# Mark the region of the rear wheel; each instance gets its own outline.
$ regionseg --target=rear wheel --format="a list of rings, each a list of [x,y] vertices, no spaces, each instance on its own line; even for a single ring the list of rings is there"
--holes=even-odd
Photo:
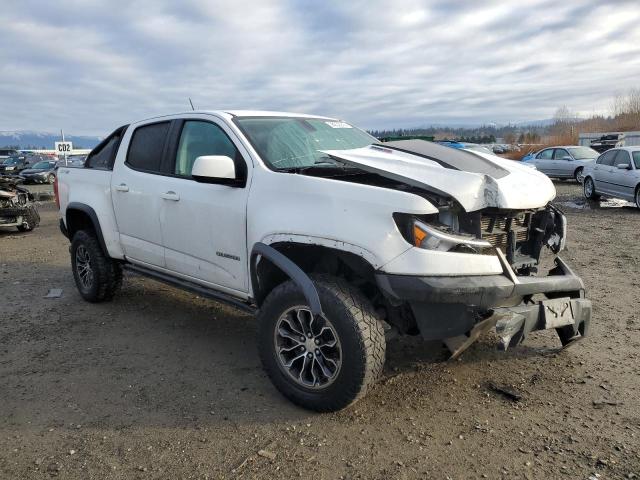
[[[600,198],[600,195],[597,194],[593,180],[591,177],[585,177],[583,185],[583,190],[585,198],[592,200],[596,200]]]
[[[260,310],[258,339],[260,356],[266,372],[278,390],[291,401],[307,409],[323,412],[340,410],[350,405],[365,395],[381,373],[384,362],[386,345],[384,331],[372,305],[359,291],[342,279],[328,276],[312,277],[324,310],[324,317],[314,318],[302,292],[292,280],[278,286],[269,294]]]
[[[103,251],[95,235],[91,232],[80,230],[74,234],[70,250],[72,267],[75,283],[82,297],[89,302],[99,302],[111,300],[122,284],[122,270],[120,264],[107,257]]]
[[[582,184],[584,181],[584,176],[583,167],[579,167],[575,172],[574,175],[574,179],[580,184]]]

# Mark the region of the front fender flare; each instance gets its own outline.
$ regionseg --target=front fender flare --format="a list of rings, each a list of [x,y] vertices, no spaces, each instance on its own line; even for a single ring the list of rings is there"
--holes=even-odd
[[[259,279],[257,275],[257,264],[258,256],[265,258],[284,272],[291,280],[295,282],[302,291],[310,307],[312,313],[314,317],[323,315],[322,308],[317,290],[308,275],[290,259],[272,247],[264,243],[258,242],[253,247],[250,257],[250,273],[254,296],[256,292],[260,290]]]

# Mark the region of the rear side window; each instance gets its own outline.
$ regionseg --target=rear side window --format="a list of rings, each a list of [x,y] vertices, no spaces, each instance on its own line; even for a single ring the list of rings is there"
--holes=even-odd
[[[619,150],[609,150],[601,155],[596,162],[596,163],[600,165],[609,166],[613,165],[613,161],[618,151]]]
[[[89,168],[102,169],[108,170],[112,169],[122,136],[126,130],[126,125],[116,130],[93,149],[89,154],[85,162],[85,167]]]
[[[539,159],[551,159],[553,154],[553,149],[548,149],[539,153],[536,158]]]
[[[640,151],[636,151],[631,155],[633,155],[633,159],[635,166],[636,169],[640,170]]]
[[[160,173],[161,169],[161,165],[165,142],[167,138],[170,122],[163,122],[142,126],[137,128],[134,132],[131,139],[126,161],[128,165],[135,169],[151,172]]]

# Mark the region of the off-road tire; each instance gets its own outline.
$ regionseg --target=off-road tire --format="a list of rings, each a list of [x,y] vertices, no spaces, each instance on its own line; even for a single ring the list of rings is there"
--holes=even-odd
[[[278,359],[274,339],[275,329],[282,314],[294,306],[307,305],[306,299],[299,287],[292,281],[288,281],[275,288],[266,298],[258,315],[258,347],[261,359],[266,372],[277,389],[292,402],[304,408],[320,412],[328,412],[340,410],[347,407],[363,397],[374,384],[381,373],[384,364],[386,347],[384,330],[372,304],[366,299],[362,293],[345,281],[336,277],[320,275],[311,277],[318,292],[324,314],[334,327],[342,349],[342,364],[335,380],[324,389],[316,390],[306,388],[296,383],[283,369]]]
[[[72,269],[76,285],[80,294],[84,300],[95,303],[111,300],[122,284],[122,269],[119,263],[109,258],[102,249],[94,233],[90,231],[80,230],[74,234],[70,249]],[[93,274],[93,280],[90,287],[85,287],[81,282],[76,263],[76,253],[80,245],[84,247],[88,253]]]
[[[23,224],[18,226],[17,225],[17,229],[22,232],[32,231],[39,225],[40,221],[40,216],[35,206],[30,205],[26,207],[26,212],[22,213],[23,219]]]
[[[584,179],[583,186],[583,193],[585,197],[586,198],[590,200],[598,200],[600,197],[600,195],[596,193],[595,187],[595,183],[591,177],[587,177]],[[591,195],[590,196],[587,192],[587,187],[589,181],[592,185]]]
[[[576,169],[574,173],[574,178],[577,183],[581,185],[584,181],[584,175],[583,177],[584,168],[582,167],[580,167]]]

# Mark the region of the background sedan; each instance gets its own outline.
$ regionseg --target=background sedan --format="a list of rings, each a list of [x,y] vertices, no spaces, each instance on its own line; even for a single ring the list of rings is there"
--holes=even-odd
[[[598,156],[598,152],[588,147],[578,146],[557,146],[543,149],[535,154],[529,159],[523,161],[535,165],[538,170],[553,178],[573,178],[579,183],[583,183],[585,166],[592,164]]]
[[[46,183],[53,184],[55,179],[55,170],[58,164],[58,162],[54,160],[45,160],[35,164],[31,167],[20,172],[19,176],[23,179],[25,183]]]
[[[591,165],[585,167],[583,191],[586,198],[596,200],[602,195],[635,202],[636,206],[640,209],[640,147],[623,147],[606,151]]]

